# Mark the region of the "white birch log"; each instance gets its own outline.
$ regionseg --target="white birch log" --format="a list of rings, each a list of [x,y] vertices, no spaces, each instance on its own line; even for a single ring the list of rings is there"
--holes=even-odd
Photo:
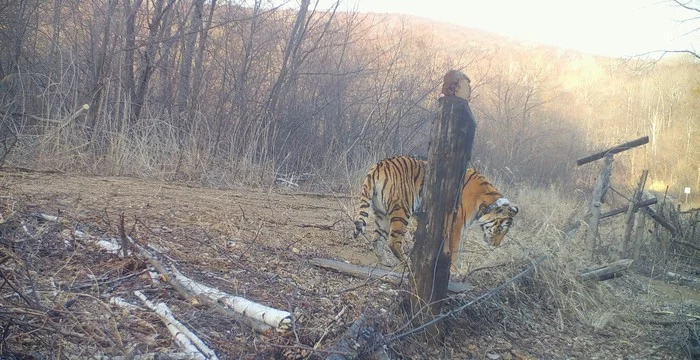
[[[158,359],[171,360],[188,360],[192,359],[192,355],[184,353],[163,353],[159,352],[157,353],[153,353],[143,354],[128,356],[109,356],[105,355],[99,356],[94,357],[93,359],[98,360],[154,360]]]
[[[72,238],[76,238],[91,244],[95,245],[99,248],[109,253],[119,254],[120,246],[116,241],[116,239],[105,238],[103,239],[96,239],[92,236],[86,233],[79,230],[65,230],[61,233],[65,241]],[[52,218],[56,218],[50,215],[42,214],[41,215],[42,218],[49,221],[53,221]]]
[[[47,214],[43,213],[39,213],[38,216],[40,218],[44,220],[53,222],[57,222],[62,218],[60,218],[57,216]]]
[[[286,330],[290,328],[291,324],[291,314],[286,311],[280,310],[256,303],[241,297],[233,296],[219,290],[197,282],[185,276],[181,273],[172,265],[171,269],[176,281],[183,285],[187,290],[193,293],[203,295],[230,308],[236,312],[274,327],[281,330]]]
[[[121,246],[110,241],[101,239],[99,240],[93,241],[93,243],[102,249],[109,253],[117,254],[121,257],[120,251]]]
[[[152,284],[156,285],[160,284],[161,280],[161,278],[158,272],[150,268],[149,268],[148,272],[151,280]]]
[[[200,339],[186,327],[174,318],[170,310],[165,303],[153,304],[144,294],[139,291],[134,291],[134,294],[142,300],[146,306],[159,315],[162,321],[174,337],[176,342],[186,353],[191,355],[194,359],[207,359],[218,360],[216,354]]]
[[[124,257],[121,251],[120,252],[121,246],[117,239],[111,238],[96,239],[92,236],[79,230],[74,230],[71,235],[86,242],[91,243],[95,245],[105,251],[109,253],[116,254],[120,257]]]
[[[132,304],[128,302],[124,299],[120,297],[111,297],[109,303],[110,303],[129,310],[141,310],[141,311],[145,310],[145,309],[139,306]]]

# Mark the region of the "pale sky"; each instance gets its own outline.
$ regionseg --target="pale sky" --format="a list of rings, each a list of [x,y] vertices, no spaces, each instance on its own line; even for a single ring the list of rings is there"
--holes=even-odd
[[[700,20],[685,22],[680,21],[700,14],[680,8],[668,0],[429,0],[416,1],[406,0],[345,0],[341,6],[342,10],[355,9],[362,12],[403,13],[485,30],[517,39],[558,46],[590,53],[611,56],[632,56],[655,50],[688,50],[695,46],[695,51],[700,51],[700,31],[684,35],[695,28],[700,28]],[[700,7],[700,0],[683,0],[696,7]],[[331,3],[333,0],[322,0],[321,3]]]

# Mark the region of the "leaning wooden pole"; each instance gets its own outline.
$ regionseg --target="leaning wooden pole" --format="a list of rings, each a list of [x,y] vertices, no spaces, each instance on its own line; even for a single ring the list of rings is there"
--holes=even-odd
[[[471,91],[468,77],[460,72],[452,70],[446,74],[442,90],[445,96],[440,99],[440,111],[432,126],[431,140],[425,184],[425,199],[424,214],[417,214],[418,226],[415,236],[415,244],[411,256],[411,269],[413,273],[412,292],[410,299],[413,321],[417,325],[430,321],[441,313],[450,275],[450,258],[449,235],[462,182],[471,154],[476,125],[468,103]],[[440,325],[434,325],[425,331],[430,341],[441,342],[444,335]]]
[[[601,208],[609,181],[611,175],[613,159],[613,155],[607,155],[605,159],[605,163],[603,171],[599,175],[596,181],[593,195],[586,218],[588,225],[586,242],[591,261],[595,259],[596,242],[601,212]]]
[[[622,144],[616,146],[600,152],[577,160],[577,165],[580,166],[594,161],[605,157],[611,155],[625,151],[645,144],[649,142],[649,136],[645,136],[638,139]]]
[[[649,170],[644,169],[638,183],[635,191],[630,201],[629,207],[627,212],[624,236],[623,237],[622,252],[625,256],[629,256],[629,250],[630,252],[629,244],[635,220],[635,215],[638,208],[638,204],[641,200],[642,196]],[[637,241],[641,241],[641,239],[637,239]]]
[[[623,213],[627,213],[629,209],[630,205],[628,205],[600,214],[600,220],[610,217]],[[640,209],[657,203],[659,201],[654,197],[641,201],[635,204],[636,209]]]

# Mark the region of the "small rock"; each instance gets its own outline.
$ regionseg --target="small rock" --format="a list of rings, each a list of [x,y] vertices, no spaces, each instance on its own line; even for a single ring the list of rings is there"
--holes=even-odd
[[[497,360],[501,359],[501,356],[498,354],[496,354],[488,353],[487,356],[488,359],[493,360]]]
[[[504,339],[500,338],[496,338],[495,341],[497,344],[496,348],[500,350],[511,350],[512,348],[512,344]]]

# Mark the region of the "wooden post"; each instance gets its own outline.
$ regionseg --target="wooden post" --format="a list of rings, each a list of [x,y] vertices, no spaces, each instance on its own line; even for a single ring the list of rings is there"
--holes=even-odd
[[[606,188],[607,188],[612,169],[613,158],[613,154],[609,154],[605,157],[605,161],[603,170],[597,179],[593,193],[593,197],[586,217],[588,225],[586,242],[591,260],[595,260],[596,241],[601,211],[601,207]]]
[[[624,236],[623,235],[622,252],[623,256],[629,256],[629,243],[634,224],[636,211],[637,211],[637,205],[641,200],[642,195],[648,174],[648,170],[644,169],[638,183],[638,185],[632,197],[631,197],[629,206],[626,217],[626,222]]]
[[[644,243],[646,222],[646,216],[642,215],[637,217],[638,221],[637,227],[635,233],[635,242],[633,252],[633,258],[636,262],[638,260],[640,255],[642,244]]]
[[[418,226],[414,236],[415,240],[410,263],[413,274],[412,291],[409,297],[415,325],[429,321],[441,313],[449,282],[451,257],[449,243],[450,230],[455,212],[455,207],[471,154],[476,125],[467,101],[468,96],[459,97],[460,93],[459,86],[468,86],[468,79],[464,74],[458,73],[465,82],[457,83],[457,97],[453,92],[440,99],[441,110],[433,123],[424,190],[424,213],[416,214]],[[444,335],[440,325],[434,325],[426,330],[428,341],[440,343]],[[450,71],[445,77],[446,85],[449,76],[457,72]],[[442,86],[444,94],[446,86]]]

